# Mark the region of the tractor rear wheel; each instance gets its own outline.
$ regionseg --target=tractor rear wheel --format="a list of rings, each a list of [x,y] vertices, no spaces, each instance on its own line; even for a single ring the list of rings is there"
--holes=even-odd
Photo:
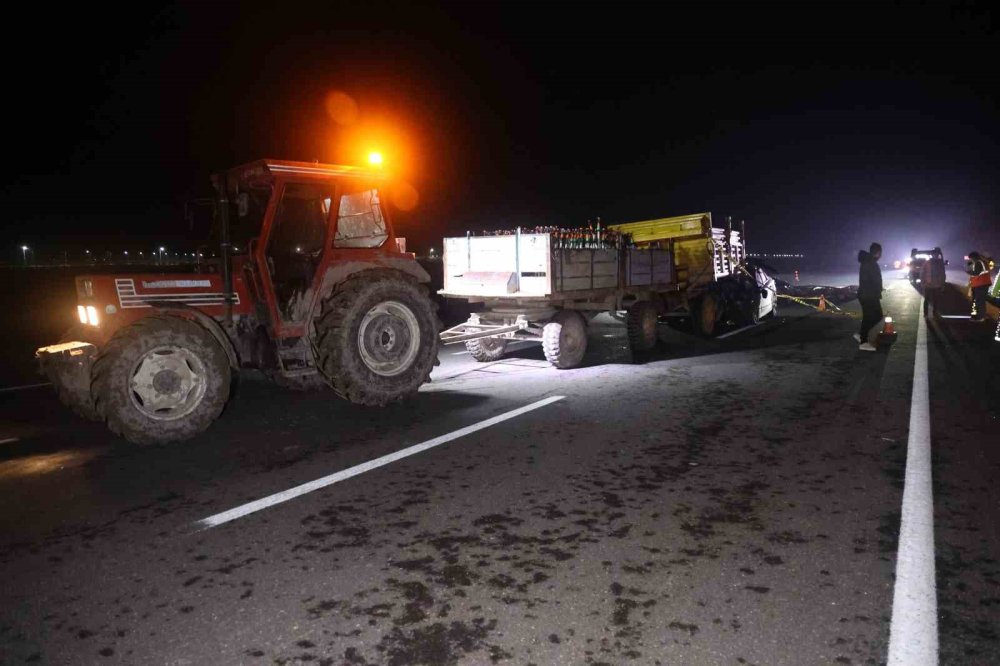
[[[229,397],[232,378],[227,354],[211,334],[197,323],[174,316],[150,316],[120,330],[99,353],[93,369],[93,387],[96,409],[112,431],[137,444],[157,444],[187,439],[204,431],[221,413]]]
[[[653,304],[647,301],[640,301],[628,310],[626,316],[626,330],[630,348],[633,353],[640,353],[650,351],[657,345],[657,332],[658,314]]]
[[[543,350],[546,358],[555,368],[565,369],[574,368],[580,364],[585,354],[587,345],[587,329],[585,320],[579,313],[571,310],[560,310],[543,328]]]
[[[467,350],[474,359],[480,362],[490,362],[499,360],[504,354],[509,340],[501,338],[482,338],[480,339],[466,341],[465,345]]]
[[[324,303],[321,316],[315,321],[315,352],[320,370],[338,394],[354,403],[379,406],[412,395],[427,381],[437,361],[439,323],[434,305],[423,286],[405,274],[388,270],[373,270],[360,273],[340,284]]]
[[[74,362],[51,362],[46,364],[44,368],[45,375],[53,385],[61,402],[79,416],[89,420],[98,421],[102,420],[95,407],[91,389],[91,363],[88,359]],[[90,342],[86,329],[81,326],[75,326],[60,338],[59,343],[79,341]]]

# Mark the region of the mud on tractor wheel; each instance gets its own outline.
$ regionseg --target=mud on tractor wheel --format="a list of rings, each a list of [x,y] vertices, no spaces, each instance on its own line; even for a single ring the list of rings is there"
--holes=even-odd
[[[230,395],[231,371],[227,354],[209,332],[195,322],[172,316],[150,316],[120,330],[101,350],[94,364],[92,388],[97,412],[114,432],[137,444],[156,444],[187,439],[205,430],[221,413]]]
[[[314,350],[320,370],[338,394],[354,403],[369,405],[382,405],[412,395],[425,383],[437,362],[438,340],[440,325],[434,305],[423,286],[404,274],[389,270],[373,270],[359,273],[339,285],[323,304],[322,313],[315,322]]]
[[[497,361],[504,355],[508,343],[508,339],[498,338],[483,338],[479,339],[466,341],[465,345],[467,350],[474,359],[480,362],[486,362]]]

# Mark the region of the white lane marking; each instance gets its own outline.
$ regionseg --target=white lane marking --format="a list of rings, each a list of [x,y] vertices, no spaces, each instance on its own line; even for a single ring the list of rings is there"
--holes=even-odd
[[[938,634],[936,584],[935,575],[929,391],[927,364],[926,324],[924,318],[918,315],[918,324],[902,509],[888,653],[888,666],[936,666],[938,662]]]
[[[761,324],[752,324],[735,330],[725,334],[719,336],[715,339],[723,339],[737,334],[750,329],[755,328]]]
[[[262,498],[195,522],[195,528],[205,529],[217,526],[298,497],[424,451],[564,399],[565,396],[552,396],[432,439],[315,480],[266,497]]]
[[[967,320],[972,317],[969,315],[939,315],[940,318],[945,319],[963,319]]]
[[[19,441],[19,438],[14,437],[16,438],[10,438],[0,439],[0,445]]]
[[[42,387],[51,386],[51,383],[42,383],[26,385],[12,387],[8,387],[0,388],[0,392],[8,392],[31,389],[36,388]]]

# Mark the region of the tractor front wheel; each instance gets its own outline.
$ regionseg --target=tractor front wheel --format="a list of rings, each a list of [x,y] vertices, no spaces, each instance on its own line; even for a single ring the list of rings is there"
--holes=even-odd
[[[320,370],[338,394],[354,403],[380,406],[413,394],[427,381],[437,361],[439,324],[434,305],[422,285],[396,271],[378,270],[362,272],[344,282],[325,300],[322,313],[315,323],[315,350]]]
[[[232,377],[227,355],[211,334],[197,323],[173,316],[149,316],[119,331],[100,352],[93,369],[93,391],[97,412],[114,432],[137,444],[158,444],[187,439],[204,431],[221,413],[229,397]]]

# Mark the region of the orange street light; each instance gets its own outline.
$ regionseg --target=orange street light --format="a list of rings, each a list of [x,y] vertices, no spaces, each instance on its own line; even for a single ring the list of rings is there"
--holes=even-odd
[[[383,163],[383,155],[379,152],[375,151],[370,153],[368,157],[369,163],[374,167],[381,167]]]

